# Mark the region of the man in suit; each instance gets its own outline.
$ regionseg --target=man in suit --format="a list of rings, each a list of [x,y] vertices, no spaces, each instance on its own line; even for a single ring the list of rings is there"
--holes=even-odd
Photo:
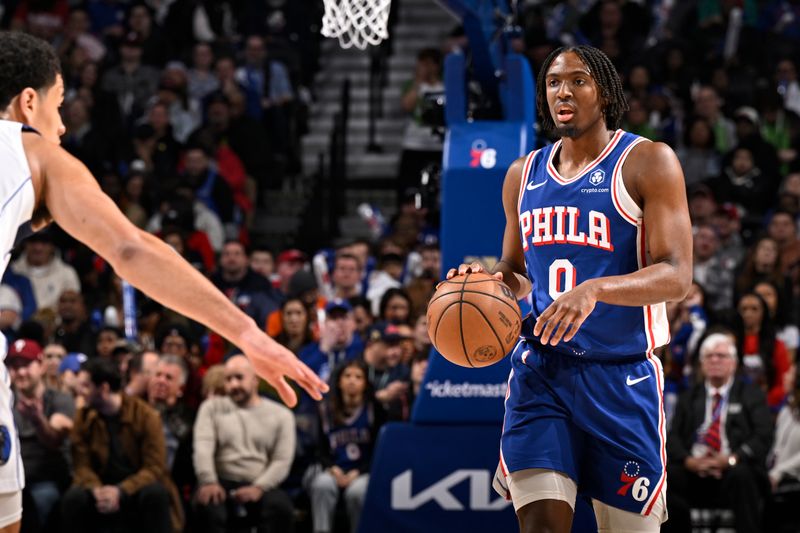
[[[766,472],[766,457],[772,443],[773,429],[765,395],[760,389],[736,376],[737,357],[734,337],[721,333],[713,333],[705,339],[700,348],[701,369],[705,380],[680,395],[667,442],[668,458],[668,506],[669,520],[661,531],[691,532],[690,508],[725,505],[733,508],[737,533],[760,532],[762,500],[767,481]]]

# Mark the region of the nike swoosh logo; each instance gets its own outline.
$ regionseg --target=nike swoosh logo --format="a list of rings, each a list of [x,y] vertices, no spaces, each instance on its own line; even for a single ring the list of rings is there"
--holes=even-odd
[[[529,182],[526,188],[528,190],[534,190],[545,185],[546,184],[548,180],[544,180],[546,181],[536,184]]]
[[[628,375],[626,379],[626,383],[628,386],[632,386],[647,379],[651,377],[650,375],[646,375],[642,377],[635,379],[630,379],[632,378]]]

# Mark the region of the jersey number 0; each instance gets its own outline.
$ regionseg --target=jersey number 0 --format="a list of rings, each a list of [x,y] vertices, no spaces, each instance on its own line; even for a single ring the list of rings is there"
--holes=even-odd
[[[556,259],[551,264],[549,268],[549,286],[548,293],[554,301],[563,294],[573,289],[576,284],[576,271],[574,266],[568,259]]]

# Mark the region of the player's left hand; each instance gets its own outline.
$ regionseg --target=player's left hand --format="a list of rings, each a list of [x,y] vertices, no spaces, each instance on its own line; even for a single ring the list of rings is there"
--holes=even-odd
[[[574,337],[585,320],[596,306],[597,298],[592,280],[588,280],[569,291],[559,296],[537,319],[533,331],[543,345],[549,344],[554,346],[562,341],[568,342]]]

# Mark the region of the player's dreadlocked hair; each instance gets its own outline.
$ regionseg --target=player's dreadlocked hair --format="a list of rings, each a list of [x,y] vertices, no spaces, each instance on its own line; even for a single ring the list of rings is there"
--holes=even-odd
[[[6,110],[12,99],[28,87],[38,91],[47,89],[55,83],[57,74],[61,72],[59,59],[54,50],[49,44],[42,40],[21,32],[1,31],[0,36],[0,111]]]
[[[545,131],[551,131],[555,129],[555,125],[551,116],[547,103],[545,78],[548,70],[553,61],[562,53],[575,52],[586,66],[601,92],[601,97],[604,103],[604,113],[607,127],[611,130],[619,129],[624,112],[629,108],[623,92],[622,83],[610,59],[600,50],[591,46],[579,45],[577,46],[561,47],[553,51],[546,59],[539,72],[537,82],[537,106],[542,126]]]

